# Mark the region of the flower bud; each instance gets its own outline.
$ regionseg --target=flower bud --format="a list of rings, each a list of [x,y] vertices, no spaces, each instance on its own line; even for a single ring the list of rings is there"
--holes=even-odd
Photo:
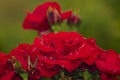
[[[56,10],[58,9],[54,9],[50,7],[49,8],[47,14],[47,18],[50,25],[52,25],[58,23],[62,21],[61,18],[60,13]]]
[[[80,17],[79,17],[75,15],[71,15],[67,20],[67,24],[70,25],[80,25],[81,24],[81,20]]]

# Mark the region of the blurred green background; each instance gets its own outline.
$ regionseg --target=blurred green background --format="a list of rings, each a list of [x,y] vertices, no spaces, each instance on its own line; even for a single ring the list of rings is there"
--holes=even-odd
[[[8,53],[19,44],[22,43],[32,43],[37,33],[37,32],[30,30],[23,30],[22,27],[22,23],[26,15],[26,11],[31,11],[38,5],[46,1],[55,1],[59,2],[63,11],[68,9],[72,9],[73,11],[77,11],[79,8],[80,10],[81,11],[77,14],[80,15],[82,19],[82,23],[80,27],[78,27],[79,33],[80,33],[86,37],[89,38],[91,37],[96,38],[96,41],[99,46],[105,49],[113,49],[120,53],[120,0],[0,0],[0,51],[3,52]]]

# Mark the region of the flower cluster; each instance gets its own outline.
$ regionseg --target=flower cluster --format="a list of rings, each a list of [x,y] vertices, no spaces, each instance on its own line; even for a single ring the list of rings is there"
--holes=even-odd
[[[34,13],[28,13],[28,14],[25,19],[23,24],[23,28],[26,29],[34,29],[39,31],[40,32],[46,31],[51,29],[51,26],[50,25],[57,23],[58,23],[71,16],[72,12],[70,11],[69,11],[62,13],[60,7],[58,3],[54,2],[47,2],[37,7],[33,12]]]
[[[96,43],[94,38],[86,38],[76,32],[59,32],[57,33],[51,32],[47,34],[41,34],[41,37],[37,36],[35,39],[33,44],[19,44],[18,47],[14,48],[9,54],[5,54],[1,52],[0,53],[0,80],[23,80],[23,77],[21,77],[21,74],[25,73],[28,75],[27,78],[29,80],[48,80],[44,78],[50,78],[50,80],[119,80],[120,72],[120,55],[113,50],[105,50],[99,47]],[[28,29],[32,29],[36,30],[41,33],[52,30],[52,25],[66,21],[68,25],[80,24],[81,21],[80,18],[73,14],[72,11],[61,12],[61,10],[59,4],[55,2],[47,2],[37,7],[33,12],[34,13],[28,13],[23,23],[23,28]]]

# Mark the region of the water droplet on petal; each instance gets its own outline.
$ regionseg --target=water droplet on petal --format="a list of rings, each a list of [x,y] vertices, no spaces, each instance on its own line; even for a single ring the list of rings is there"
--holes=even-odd
[[[73,55],[73,53],[68,54],[71,55]]]
[[[78,39],[74,39],[77,41],[78,41]]]
[[[45,64],[41,63],[41,67],[42,66]]]
[[[32,50],[33,53],[36,49],[36,48],[35,46]]]
[[[40,44],[44,44],[42,40],[40,43]]]
[[[34,74],[34,71],[32,71],[31,74]]]
[[[77,56],[79,53],[77,50],[76,52]]]
[[[52,60],[56,59],[55,58],[51,56],[50,59]]]
[[[45,59],[48,57],[44,56]]]
[[[119,53],[119,57],[120,59],[120,55]]]
[[[21,50],[21,52],[24,52],[24,50]]]
[[[64,65],[61,65],[62,68],[64,68]]]
[[[85,42],[84,44],[82,44],[80,48],[84,47],[85,46]]]
[[[114,70],[113,72],[115,73],[117,71]]]

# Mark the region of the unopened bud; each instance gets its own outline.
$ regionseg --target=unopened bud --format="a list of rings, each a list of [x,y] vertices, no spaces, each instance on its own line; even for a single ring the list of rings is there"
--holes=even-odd
[[[61,22],[61,17],[59,12],[55,9],[52,9],[51,6],[48,10],[47,17],[48,21],[51,25]]]
[[[80,17],[79,17],[75,15],[71,15],[67,20],[67,24],[70,25],[80,25],[81,24],[81,20]]]

